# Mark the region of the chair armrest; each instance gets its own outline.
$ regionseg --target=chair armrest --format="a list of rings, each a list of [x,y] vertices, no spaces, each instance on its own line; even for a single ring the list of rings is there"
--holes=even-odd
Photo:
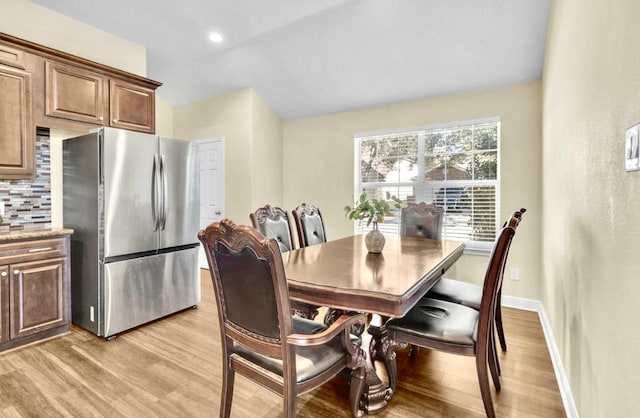
[[[326,344],[341,333],[344,333],[344,341],[349,341],[349,331],[351,326],[359,323],[365,325],[367,317],[365,314],[347,315],[342,314],[328,329],[316,334],[290,334],[287,338],[287,343],[298,346],[310,346]]]

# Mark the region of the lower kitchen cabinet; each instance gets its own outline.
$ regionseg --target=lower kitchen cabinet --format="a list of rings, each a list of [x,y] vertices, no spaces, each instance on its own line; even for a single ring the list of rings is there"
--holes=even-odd
[[[22,337],[61,326],[68,322],[68,315],[65,308],[65,297],[64,293],[66,268],[66,257],[48,260],[12,265],[10,285],[11,289],[10,315],[11,321],[11,339]]]
[[[30,240],[5,243],[0,243],[0,351],[66,332],[70,321],[70,300],[69,239],[68,235],[63,237]]]
[[[10,336],[9,315],[9,266],[0,266],[0,345],[8,341]]]

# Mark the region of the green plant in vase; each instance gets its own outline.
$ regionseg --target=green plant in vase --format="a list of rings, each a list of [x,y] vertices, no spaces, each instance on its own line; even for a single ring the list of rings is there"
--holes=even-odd
[[[387,192],[386,199],[368,199],[366,193],[362,193],[358,201],[352,206],[345,206],[344,211],[347,218],[351,220],[366,221],[367,226],[373,225],[373,229],[365,237],[365,243],[370,253],[381,253],[385,243],[384,235],[378,230],[378,223],[383,221],[385,216],[394,216],[391,212],[391,208],[401,208],[402,204],[401,200]]]

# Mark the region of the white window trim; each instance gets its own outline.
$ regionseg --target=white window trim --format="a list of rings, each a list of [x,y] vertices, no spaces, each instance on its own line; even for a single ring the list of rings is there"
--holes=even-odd
[[[496,180],[487,180],[486,184],[495,185],[496,219],[496,234],[502,226],[500,223],[501,216],[501,165],[501,119],[498,117],[484,118],[443,123],[389,130],[356,133],[354,136],[355,149],[354,156],[354,188],[354,199],[360,195],[362,188],[361,178],[360,177],[361,139],[373,136],[393,135],[397,134],[457,127],[467,125],[474,125],[488,123],[498,123],[498,127],[497,166]],[[493,242],[466,242],[464,253],[468,255],[489,256],[493,247]],[[380,182],[368,182],[367,185],[372,187],[381,186],[388,186],[388,183]],[[413,182],[399,182],[393,184],[400,186],[414,186]],[[419,176],[421,171],[424,177],[424,164],[418,164]],[[359,233],[359,226],[358,222],[354,222],[354,233]],[[481,185],[485,182],[482,180],[473,181],[474,185]],[[419,147],[417,155],[424,155],[424,150]],[[448,184],[455,184],[456,180],[448,180]],[[459,181],[468,185],[469,181]]]

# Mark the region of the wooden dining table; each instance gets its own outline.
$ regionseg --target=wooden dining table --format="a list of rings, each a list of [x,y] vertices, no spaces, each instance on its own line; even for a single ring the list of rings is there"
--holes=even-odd
[[[444,273],[463,254],[464,244],[460,242],[412,237],[386,236],[386,244],[381,254],[368,253],[362,234],[344,238],[283,253],[282,257],[289,288],[289,294],[296,309],[305,316],[314,317],[319,307],[328,307],[330,312],[362,312],[374,314],[362,338],[367,364],[366,388],[362,404],[365,413],[374,414],[385,408],[393,394],[397,374],[394,355],[387,355],[388,345],[385,323],[389,317],[402,317],[422,298]],[[386,370],[387,382],[383,381],[374,367],[375,359],[381,359]],[[331,315],[324,320],[331,321]]]

